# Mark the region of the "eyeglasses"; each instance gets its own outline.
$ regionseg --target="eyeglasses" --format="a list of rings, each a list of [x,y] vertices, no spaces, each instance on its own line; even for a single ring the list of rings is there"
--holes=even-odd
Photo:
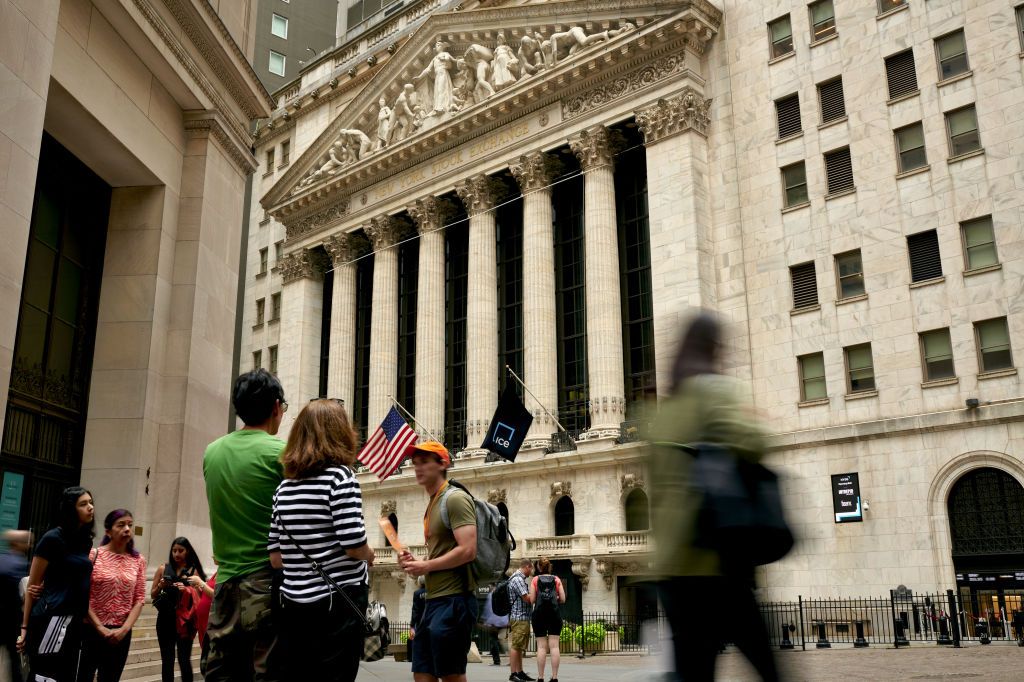
[[[283,413],[287,412],[289,405],[287,401],[280,401],[281,411]]]
[[[344,408],[345,402],[343,399],[336,398],[320,397],[314,397],[309,399],[310,403],[314,402],[318,400],[330,400],[335,402]]]

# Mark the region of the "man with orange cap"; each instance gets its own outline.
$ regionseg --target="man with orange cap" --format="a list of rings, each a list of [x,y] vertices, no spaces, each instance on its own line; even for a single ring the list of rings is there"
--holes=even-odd
[[[412,644],[412,668],[414,682],[465,682],[467,657],[472,629],[477,619],[476,585],[467,567],[476,557],[477,528],[473,499],[463,490],[448,483],[447,472],[452,459],[443,445],[434,440],[410,445],[405,456],[411,457],[417,482],[431,496],[424,517],[424,532],[428,555],[426,559],[416,558],[406,551],[400,555],[400,564],[406,573],[413,576],[424,576],[426,583],[426,604]]]

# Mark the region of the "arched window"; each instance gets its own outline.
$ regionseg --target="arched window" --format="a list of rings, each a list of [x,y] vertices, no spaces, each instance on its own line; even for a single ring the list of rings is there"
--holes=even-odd
[[[649,511],[648,498],[645,492],[641,488],[636,488],[628,494],[625,503],[626,531],[633,531],[648,530],[650,526],[649,519]]]
[[[986,559],[991,562],[1000,556],[1024,555],[1024,489],[1018,481],[1006,472],[992,468],[979,468],[966,474],[955,483],[949,495],[948,508],[954,563],[958,568],[984,565]]]
[[[572,500],[567,496],[563,496],[557,501],[554,509],[555,527],[555,536],[566,536],[575,534],[574,511],[574,506]]]
[[[396,513],[393,512],[388,515],[388,519],[397,534],[399,527],[399,523],[398,518]],[[386,539],[387,545],[391,546],[391,541]]]

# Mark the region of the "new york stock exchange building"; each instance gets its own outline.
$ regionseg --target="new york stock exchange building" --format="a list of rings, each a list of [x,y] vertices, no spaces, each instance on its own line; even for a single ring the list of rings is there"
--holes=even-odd
[[[313,63],[277,96],[277,110],[258,130],[245,285],[241,369],[264,366],[279,375],[296,409],[316,395],[342,399],[364,439],[396,402],[414,415],[417,432],[436,435],[456,455],[451,475],[507,514],[522,557],[549,556],[568,587],[567,619],[580,612],[642,614],[657,608],[651,587],[644,426],[667,387],[677,337],[688,314],[698,306],[718,312],[727,325],[725,370],[748,383],[770,438],[769,464],[782,474],[785,503],[801,542],[789,556],[760,574],[765,597],[880,595],[901,584],[919,591],[961,589],[995,608],[1018,609],[1024,589],[1024,404],[1015,362],[1023,357],[1024,133],[1020,9],[992,0],[955,13],[942,3],[837,0],[810,4],[645,0],[461,3],[428,0],[408,4]],[[415,590],[373,520],[390,516],[403,543],[422,553],[425,497],[407,466],[381,483],[370,472],[360,474],[371,542],[377,551],[371,589],[403,620]],[[495,461],[479,448],[510,372],[523,378],[522,398],[535,419],[516,462]]]

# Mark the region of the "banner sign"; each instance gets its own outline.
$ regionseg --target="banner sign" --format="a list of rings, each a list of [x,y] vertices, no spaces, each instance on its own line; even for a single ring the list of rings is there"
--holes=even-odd
[[[858,473],[836,474],[831,476],[835,523],[858,522],[863,521],[863,515]]]

